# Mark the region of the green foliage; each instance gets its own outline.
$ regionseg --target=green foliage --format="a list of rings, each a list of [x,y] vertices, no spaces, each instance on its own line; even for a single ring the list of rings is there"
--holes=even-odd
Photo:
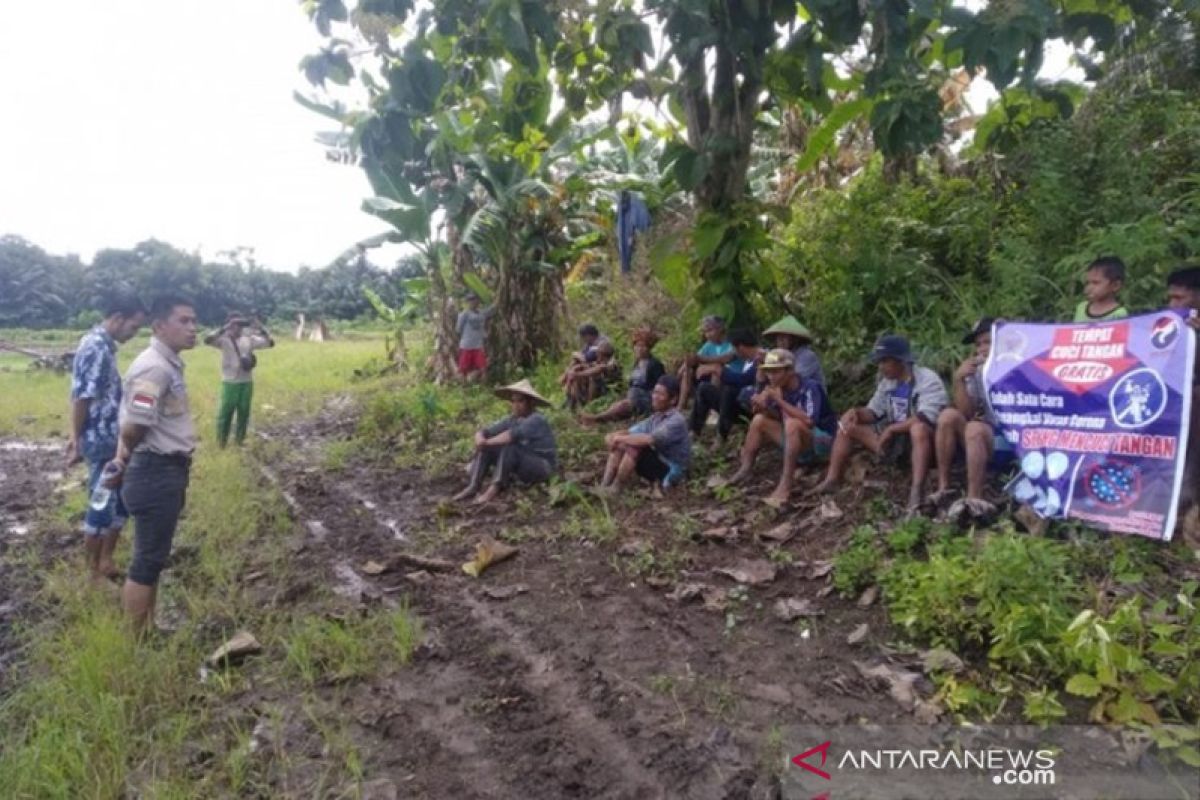
[[[1191,580],[1181,586],[1173,598],[1158,600],[1148,615],[1142,612],[1142,598],[1136,595],[1124,601],[1105,617],[1090,608],[1080,612],[1061,636],[1067,660],[1076,673],[1065,683],[1068,693],[1096,699],[1091,711],[1091,719],[1128,724],[1136,720],[1152,726],[1161,723],[1158,707],[1167,704],[1177,716],[1194,719],[1200,712],[1200,669],[1196,656],[1200,649],[1200,614],[1197,610],[1197,583]]]
[[[883,559],[878,535],[873,527],[861,525],[852,535],[847,547],[838,554],[834,560],[833,584],[840,594],[847,596],[854,595],[876,582],[877,574]]]
[[[973,552],[956,552],[944,542],[930,545],[928,561],[900,560],[882,577],[892,620],[916,638],[956,650],[986,652],[989,659],[1013,670],[1061,672],[1061,662],[1049,651],[1058,634],[1069,623],[1072,606],[1082,598],[1082,590],[1065,547],[1057,542],[1008,534],[992,534]]]
[[[963,330],[982,315],[1027,319],[1062,319],[1082,300],[1080,278],[1083,267],[1099,254],[1118,253],[1131,268],[1122,299],[1134,309],[1162,306],[1164,273],[1200,251],[1200,184],[1192,175],[1200,157],[1200,104],[1195,94],[1172,90],[1138,91],[1119,95],[1099,94],[1086,100],[1070,120],[1043,121],[1022,130],[1019,147],[1003,162],[986,157],[951,175],[926,164],[918,180],[890,184],[878,159],[844,188],[810,191],[797,202],[770,263],[778,266],[776,285],[790,287],[786,300],[822,338],[827,359],[857,362],[878,332],[895,331],[910,335],[921,353],[935,353],[952,362]]]

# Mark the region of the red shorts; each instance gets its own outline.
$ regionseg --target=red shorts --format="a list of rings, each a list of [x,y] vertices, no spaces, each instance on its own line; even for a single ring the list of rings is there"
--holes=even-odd
[[[487,358],[483,349],[466,349],[459,351],[458,358],[458,367],[460,374],[467,374],[473,371],[482,371],[487,369]]]

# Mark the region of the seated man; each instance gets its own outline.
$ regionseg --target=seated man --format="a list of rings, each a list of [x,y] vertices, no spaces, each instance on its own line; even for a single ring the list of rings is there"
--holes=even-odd
[[[675,406],[679,391],[677,379],[663,375],[656,384],[651,395],[653,414],[624,432],[609,433],[605,440],[609,452],[608,459],[598,492],[603,495],[615,495],[634,473],[665,489],[674,486],[684,479],[690,464],[691,444],[686,420]]]
[[[736,358],[732,345],[726,338],[724,321],[718,316],[706,316],[701,323],[701,332],[705,340],[695,354],[688,354],[678,373],[680,384],[678,407],[680,411],[685,409],[694,385],[715,380],[724,366],[733,364]]]
[[[768,385],[752,399],[754,413],[741,454],[740,468],[728,482],[731,486],[743,482],[750,476],[755,459],[765,440],[783,448],[783,461],[779,481],[774,491],[764,501],[777,509],[788,503],[797,463],[810,463],[829,454],[836,420],[823,387],[817,382],[804,380],[795,370],[794,354],[789,350],[777,348],[768,352],[759,369],[767,376]]]
[[[489,471],[494,467],[495,473],[487,489],[475,501],[479,506],[490,501],[515,480],[528,484],[547,481],[557,468],[557,454],[555,437],[546,418],[535,410],[536,406],[551,405],[532,386],[527,379],[508,386],[494,391],[496,395],[510,402],[511,415],[476,433],[474,438],[475,452],[468,486],[453,498],[455,502],[466,500],[477,493]]]
[[[727,438],[738,418],[748,415],[749,407],[743,408],[738,399],[744,388],[754,386],[756,378],[756,368],[761,356],[756,337],[748,330],[741,329],[733,332],[729,338],[735,353],[735,359],[721,369],[717,380],[698,384],[691,414],[691,430],[697,435],[701,434],[711,411],[716,409],[719,415],[718,432],[723,442]]]
[[[1200,487],[1200,344],[1197,348],[1197,363],[1194,369],[1193,381],[1190,430],[1185,459],[1185,471],[1180,499],[1181,520],[1190,507],[1200,502],[1197,492]],[[1191,309],[1192,313],[1188,321],[1189,326],[1200,335],[1200,266],[1191,265],[1181,267],[1170,273],[1167,279],[1168,297],[1168,307],[1183,310]],[[1188,531],[1185,527],[1184,534],[1200,535],[1200,531]]]
[[[942,381],[934,371],[914,364],[910,346],[904,336],[883,335],[875,345],[870,359],[878,365],[881,379],[867,407],[850,409],[840,418],[826,478],[811,491],[817,493],[832,491],[840,483],[855,443],[860,444],[879,456],[903,457],[905,449],[910,450],[912,479],[908,502],[909,511],[915,511],[920,504],[922,489],[933,455],[933,434],[937,419],[948,400]]]
[[[766,330],[763,335],[770,341],[772,347],[790,350],[795,358],[795,369],[805,380],[819,383],[822,387],[826,385],[820,360],[811,347],[813,339],[811,332],[792,315],[786,315]]]
[[[986,317],[978,321],[962,342],[974,346],[974,352],[955,370],[951,393],[952,405],[943,410],[938,418],[935,434],[938,490],[929,498],[932,504],[940,509],[951,497],[950,478],[951,467],[960,446],[965,450],[967,481],[965,509],[974,516],[987,516],[995,512],[994,506],[982,498],[988,464],[995,458],[1013,457],[1013,447],[1004,437],[997,434],[997,422],[986,400],[980,369],[987,359],[991,348],[993,318]]]
[[[574,365],[568,373],[565,387],[567,407],[572,409],[584,406],[606,392],[610,383],[620,378],[620,366],[615,356],[615,351],[611,342],[606,339],[600,339],[595,348],[596,358],[591,362]]]
[[[658,380],[665,372],[662,363],[652,355],[652,350],[657,341],[657,335],[647,327],[634,332],[632,337],[635,362],[628,378],[628,390],[625,398],[614,403],[607,409],[598,414],[580,414],[580,421],[585,424],[614,421],[628,418],[645,416],[651,413],[651,393]]]
[[[605,339],[600,334],[597,327],[589,322],[579,326],[578,333],[581,345],[580,349],[572,353],[568,366],[560,378],[560,385],[565,387],[574,371],[582,367],[592,363],[596,360],[598,345]]]

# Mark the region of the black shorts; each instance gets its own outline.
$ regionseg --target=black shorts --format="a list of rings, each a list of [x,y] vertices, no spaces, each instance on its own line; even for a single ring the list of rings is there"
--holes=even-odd
[[[167,563],[179,517],[185,504],[190,468],[190,458],[182,455],[163,455],[144,451],[135,453],[130,460],[122,484],[122,498],[134,522],[133,557],[128,570],[128,580],[146,586],[154,586]]]
[[[657,452],[653,447],[648,446],[641,449],[636,464],[636,473],[641,477],[659,485],[668,475],[671,469],[659,456]]]

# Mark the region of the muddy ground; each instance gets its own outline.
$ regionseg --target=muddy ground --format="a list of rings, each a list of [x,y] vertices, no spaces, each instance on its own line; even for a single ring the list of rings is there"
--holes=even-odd
[[[886,681],[863,678],[863,670],[880,665],[919,672],[919,655],[892,650],[882,607],[833,594],[828,565],[853,527],[851,517],[833,518],[841,509],[808,507],[781,517],[746,501],[737,513],[707,496],[678,497],[657,506],[641,496],[613,508],[619,529],[603,541],[552,534],[569,522],[567,511],[511,498],[478,512],[458,515],[439,502],[460,487],[456,474],[432,478],[423,473],[354,462],[334,472],[322,468],[321,447],[349,432],[344,421],[327,416],[265,433],[270,455],[264,474],[284,491],[299,521],[295,572],[330,584],[346,605],[368,609],[406,597],[425,624],[426,640],[411,664],[390,679],[328,689],[354,721],[353,736],[366,759],[365,772],[389,797],[392,785],[405,797],[646,798],[730,798],[779,796],[778,775],[797,743],[781,740],[780,729],[799,723],[831,725],[868,719],[879,724],[932,720],[937,707],[920,699],[933,689],[924,676],[917,678],[917,699],[894,699]],[[472,580],[459,569],[477,541],[490,535],[517,545],[519,554]],[[841,507],[865,506],[864,492],[887,497],[888,484],[868,482],[836,498]],[[743,566],[775,574],[760,585],[743,584],[714,570]],[[786,600],[805,613],[790,622],[778,617],[775,606]],[[867,635],[852,645],[846,638],[865,624]],[[768,468],[753,493],[770,491]],[[442,560],[425,569],[412,556]],[[759,536],[791,535],[783,545]]]
[[[0,697],[4,696],[10,683],[9,667],[20,655],[13,631],[14,625],[31,623],[37,612],[33,599],[38,579],[28,568],[29,560],[5,557],[13,550],[29,544],[34,530],[44,518],[45,510],[53,504],[55,495],[64,489],[62,442],[8,439],[0,438]],[[36,545],[46,558],[36,557],[32,563],[46,563],[57,553],[67,553],[76,539],[66,526],[50,526],[45,535],[36,536]]]

